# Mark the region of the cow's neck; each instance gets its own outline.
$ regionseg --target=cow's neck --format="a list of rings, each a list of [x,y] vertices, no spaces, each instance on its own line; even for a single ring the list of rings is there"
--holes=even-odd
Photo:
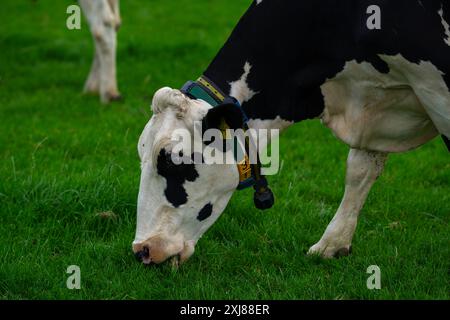
[[[244,111],[249,119],[248,124],[249,128],[256,129],[264,129],[271,130],[276,129],[282,131],[294,123],[294,121],[283,118],[277,112],[276,108],[268,108],[268,105],[259,99],[258,95],[262,95],[262,91],[255,91],[249,87],[248,77],[252,71],[253,67],[249,62],[245,62],[241,69],[233,72],[232,68],[228,68],[222,63],[228,59],[216,59],[210,66],[205,73],[208,78],[225,93],[237,99],[241,104]],[[226,79],[234,79],[233,74],[238,75],[236,81],[231,81]],[[264,75],[259,79],[265,79]],[[255,108],[255,105],[260,106]]]
[[[310,56],[315,55],[310,51],[310,46],[303,45],[303,41],[293,42],[292,39],[306,39],[306,44],[311,33],[313,23],[304,18],[300,20],[294,16],[299,12],[305,12],[305,17],[309,17],[308,11],[311,11],[312,2],[294,1],[280,7],[277,2],[269,2],[264,6],[258,6],[255,1],[250,8],[244,15],[225,44],[203,74],[217,85],[225,93],[235,97],[241,102],[243,108],[250,120],[249,126],[258,128],[271,129],[283,129],[295,122],[318,117],[323,112],[323,97],[319,88],[325,77],[316,78],[315,70],[309,70]],[[293,6],[293,13],[285,10],[287,5]],[[300,76],[298,70],[306,71],[308,76]],[[262,25],[267,22],[266,16],[273,17],[268,25]]]
[[[262,92],[255,92],[248,86],[247,79],[252,67],[247,61],[242,70],[241,75],[237,81],[226,81],[227,68],[222,69],[216,66],[215,72],[211,71],[215,67],[215,63],[213,63],[205,74],[209,79],[225,93],[237,99],[240,103],[246,115],[249,119],[248,123],[248,127],[252,129],[261,129],[272,130],[274,129],[282,131],[294,123],[295,122],[283,118],[278,114],[277,114],[275,109],[267,109],[266,105],[262,103],[258,104],[260,109],[251,107],[253,105],[252,99],[258,100],[257,97]]]

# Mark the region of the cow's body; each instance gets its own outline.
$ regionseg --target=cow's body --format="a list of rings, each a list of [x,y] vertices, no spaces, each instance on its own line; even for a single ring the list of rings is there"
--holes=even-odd
[[[297,1],[281,1],[266,0],[253,4],[244,16],[223,48],[204,74],[226,91],[232,93],[231,83],[241,78],[245,64],[252,66],[246,80],[248,87],[255,95],[233,93],[243,102],[246,113],[251,119],[274,119],[278,117],[295,122],[323,115],[325,106],[331,109],[325,112],[325,122],[350,146],[371,148],[362,141],[353,142],[355,138],[363,133],[351,133],[351,138],[341,130],[342,125],[333,115],[344,105],[359,114],[355,105],[370,106],[378,102],[399,99],[412,106],[411,113],[424,113],[428,120],[427,126],[435,126],[442,135],[450,136],[450,44],[450,36],[445,27],[445,21],[450,21],[450,4],[435,0],[423,1],[363,1],[359,0]],[[375,4],[381,8],[381,30],[368,30],[367,25],[367,7]],[[340,107],[331,98],[334,93],[343,98],[349,95],[349,91],[358,92],[359,96],[352,96],[345,103],[339,101]],[[397,146],[383,151],[405,151]],[[378,94],[387,94],[386,98],[380,98]],[[387,116],[395,121],[394,113]],[[412,131],[421,124],[412,125]],[[405,101],[409,99],[414,100],[414,94],[418,101]],[[430,136],[432,129],[425,134]]]
[[[288,123],[319,117],[338,137],[352,148],[349,159],[345,194],[338,212],[319,243],[312,247],[310,251],[328,257],[348,252],[360,210],[373,183],[382,171],[387,153],[411,150],[429,141],[440,133],[447,139],[450,135],[450,34],[448,24],[450,20],[450,4],[444,1],[373,0],[281,1],[266,0],[255,2],[244,16],[223,48],[205,72],[206,76],[240,100],[249,118],[260,126],[261,120],[281,119]],[[367,9],[372,5],[378,5],[381,10],[381,30],[369,30]],[[269,122],[265,121],[265,126],[276,127]]]
[[[423,86],[423,80],[415,77],[415,69],[428,76],[430,88],[436,87],[437,83],[431,79],[438,74],[431,65],[418,66],[409,63],[402,57],[396,56],[394,57],[383,57],[389,64],[391,70],[389,74],[378,73],[370,63],[357,63],[353,61],[346,64],[344,70],[331,80],[327,81],[321,88],[324,96],[325,106],[322,116],[323,123],[333,130],[336,136],[353,148],[384,152],[404,152],[415,148],[425,143],[436,136],[438,132],[431,117],[437,111],[448,109],[437,105],[439,98],[426,104],[422,103],[421,96],[416,95],[413,86]]]
[[[224,91],[238,99],[250,120],[248,125],[254,128],[283,129],[294,123],[307,119],[320,118],[334,133],[352,148],[348,157],[345,194],[338,211],[319,242],[310,249],[310,253],[318,253],[325,257],[348,254],[360,211],[373,184],[383,169],[388,153],[402,152],[416,148],[440,134],[446,139],[450,138],[450,3],[438,0],[417,1],[407,0],[303,0],[263,0],[254,2],[243,17],[222,49],[203,74]],[[381,30],[370,30],[367,26],[367,8],[376,4],[381,10]],[[177,94],[166,90],[155,97],[157,105],[172,95],[179,98]],[[152,241],[136,241],[134,250],[138,251],[145,247],[156,247]],[[194,182],[183,184],[186,188],[194,186]],[[145,195],[143,190],[139,198],[144,199]],[[144,175],[140,183],[146,184]],[[171,101],[170,106],[179,104]]]
[[[84,88],[84,92],[96,94],[100,94],[101,101],[105,103],[120,99],[120,94],[117,87],[116,70],[117,31],[121,23],[119,7],[119,0],[79,0],[80,4],[88,22],[94,40],[95,48],[94,58],[91,69]]]

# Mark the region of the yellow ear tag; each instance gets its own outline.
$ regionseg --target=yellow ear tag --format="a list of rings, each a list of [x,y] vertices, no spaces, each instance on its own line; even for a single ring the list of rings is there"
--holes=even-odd
[[[252,174],[250,162],[249,158],[247,154],[244,154],[244,158],[241,161],[237,163],[237,167],[239,172],[239,178],[240,182],[242,182],[250,178],[251,178]],[[224,139],[231,139],[231,133],[226,129],[231,129],[223,118],[219,126],[219,129],[221,132]]]
[[[219,126],[219,130],[220,130],[224,139],[224,140],[232,138],[231,137],[229,131],[226,129],[229,129],[229,127],[225,120],[223,119],[221,119],[221,122]]]
[[[250,178],[252,174],[251,169],[249,157],[246,155],[245,155],[243,160],[242,161],[238,163],[238,168],[240,179],[241,182],[246,180]]]

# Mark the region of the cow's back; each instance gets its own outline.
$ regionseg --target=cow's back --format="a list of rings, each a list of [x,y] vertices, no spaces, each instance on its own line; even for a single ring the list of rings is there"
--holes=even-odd
[[[252,67],[246,77],[247,87],[257,94],[243,101],[243,106],[250,118],[269,119],[280,118],[296,122],[322,115],[325,106],[321,86],[344,70],[347,62],[368,63],[380,74],[400,73],[404,79],[403,84],[419,87],[428,80],[424,73],[421,78],[413,74],[414,65],[424,61],[431,63],[442,74],[448,89],[450,70],[450,47],[446,42],[446,30],[439,12],[442,8],[443,21],[449,21],[450,5],[439,0],[414,1],[408,0],[301,0],[264,0],[257,5],[256,0],[240,21],[227,42],[204,74],[227,92],[231,83],[242,77],[244,64]],[[368,27],[367,22],[371,15],[367,9],[374,4],[381,9],[381,28],[372,30]],[[413,68],[401,67],[382,57],[403,57],[405,62],[411,64]]]

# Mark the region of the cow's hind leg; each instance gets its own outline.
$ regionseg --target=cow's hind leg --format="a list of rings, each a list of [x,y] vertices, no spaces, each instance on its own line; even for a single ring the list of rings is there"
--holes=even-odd
[[[363,206],[369,192],[372,186],[382,171],[388,154],[382,153],[351,149],[348,157],[347,164],[346,183],[344,196],[340,206],[335,216],[328,226],[320,241],[309,249],[308,254],[318,254],[326,258],[330,258],[349,254],[350,252],[352,239],[355,231],[359,214]]]
[[[85,91],[90,92],[99,92],[102,102],[109,102],[115,100],[120,99],[120,94],[117,87],[116,72],[116,57],[117,35],[117,30],[121,23],[118,8],[118,0],[79,0],[88,21],[95,43],[95,55],[91,71],[85,86]]]

